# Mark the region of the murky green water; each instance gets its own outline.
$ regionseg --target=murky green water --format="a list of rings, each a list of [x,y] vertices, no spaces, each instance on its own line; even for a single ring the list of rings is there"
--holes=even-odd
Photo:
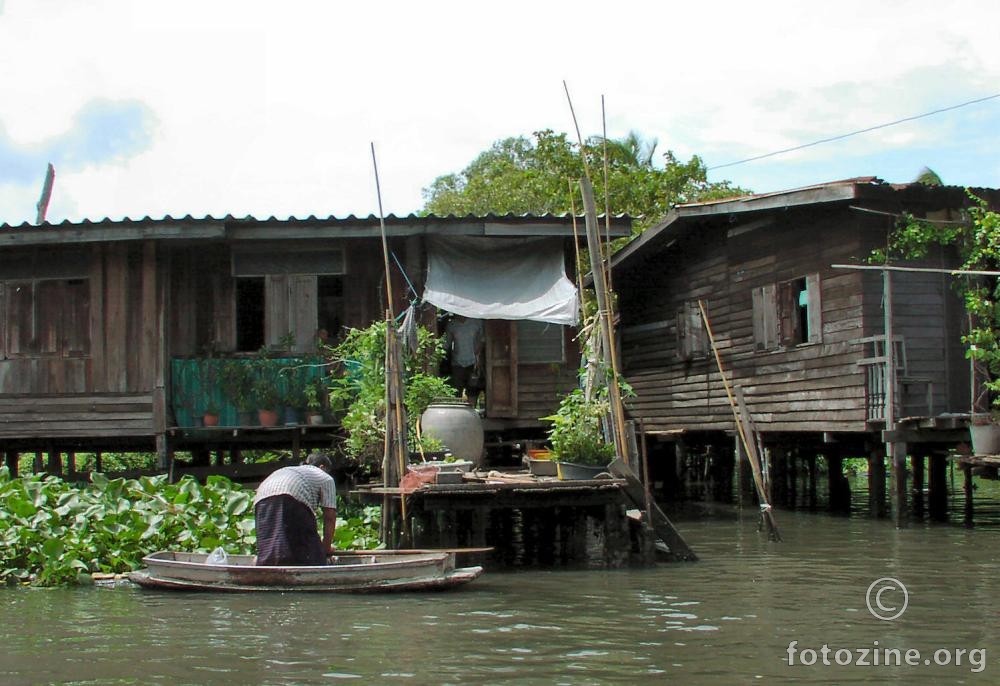
[[[731,684],[764,683],[997,683],[1000,679],[1000,642],[994,628],[1000,624],[1000,528],[992,524],[969,531],[959,526],[915,525],[899,532],[887,523],[779,511],[784,543],[769,543],[757,531],[753,513],[739,518],[733,510],[719,510],[712,518],[678,522],[702,562],[614,572],[530,572],[486,575],[463,590],[429,595],[359,596],[172,594],[134,589],[12,590],[0,592],[0,615],[4,636],[0,659],[0,684],[307,684],[357,682],[376,684],[575,684],[640,683]],[[866,590],[874,580],[888,576],[901,580],[910,592],[906,611],[895,621],[879,621],[866,608]],[[919,649],[919,664],[912,666],[836,666],[845,649],[873,648]],[[962,665],[934,666],[936,649],[985,649],[985,658],[972,665],[966,652]],[[797,641],[796,665],[788,665],[789,642]],[[883,596],[885,606],[898,606],[899,597]],[[826,643],[828,667],[819,652]],[[813,667],[798,664],[815,656]]]

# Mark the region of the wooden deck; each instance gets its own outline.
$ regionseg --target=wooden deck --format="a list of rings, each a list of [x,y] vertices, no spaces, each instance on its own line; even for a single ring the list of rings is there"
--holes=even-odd
[[[427,484],[405,494],[405,519],[403,515],[403,492],[398,488],[368,487],[352,492],[363,499],[382,503],[390,526],[389,538],[397,542],[409,540],[418,548],[488,547],[493,549],[483,562],[490,568],[544,567],[612,568],[651,563],[654,557],[655,535],[637,518],[628,516],[623,480],[607,478],[571,481],[532,477],[526,473],[494,473],[469,476],[461,484]]]

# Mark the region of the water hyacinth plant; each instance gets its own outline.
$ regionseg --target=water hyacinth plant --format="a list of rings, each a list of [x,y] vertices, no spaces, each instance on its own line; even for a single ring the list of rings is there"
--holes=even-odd
[[[142,556],[163,549],[208,552],[221,545],[230,554],[253,554],[256,541],[252,502],[254,492],[219,476],[210,476],[204,485],[188,475],[173,485],[163,476],[110,480],[95,472],[92,484],[76,485],[56,477],[36,475],[12,479],[7,468],[0,468],[0,551],[0,581],[9,584],[25,583],[47,586],[87,581],[93,572],[124,573],[140,567]],[[377,507],[339,521],[335,546],[344,548],[373,547],[377,544]]]

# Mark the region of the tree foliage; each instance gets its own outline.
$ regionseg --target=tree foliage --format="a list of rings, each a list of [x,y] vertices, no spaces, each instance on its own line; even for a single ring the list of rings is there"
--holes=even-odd
[[[582,154],[579,145],[570,141],[566,134],[542,129],[531,137],[511,137],[498,141],[479,155],[463,171],[438,177],[424,190],[425,212],[441,215],[528,214],[562,213],[571,212],[570,188],[584,173],[584,159],[588,165],[599,205],[603,207],[604,189],[604,151],[607,150],[608,202],[611,214],[626,213],[636,218],[636,231],[642,230],[662,218],[674,204],[744,195],[748,192],[725,182],[708,182],[705,165],[697,155],[686,162],[678,160],[671,150],[660,155],[662,164],[655,164],[657,140],[646,141],[634,131],[622,139],[589,138],[584,144]],[[582,209],[577,198],[576,210]]]

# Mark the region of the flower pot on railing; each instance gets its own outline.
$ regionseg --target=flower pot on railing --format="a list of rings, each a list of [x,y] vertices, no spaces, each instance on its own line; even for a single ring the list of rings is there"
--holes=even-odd
[[[970,419],[970,436],[973,454],[978,456],[987,455],[1000,455],[1000,427],[990,414],[973,414]]]
[[[277,411],[270,409],[258,409],[258,419],[260,426],[267,427],[272,427],[277,426],[279,418],[279,414]]]

